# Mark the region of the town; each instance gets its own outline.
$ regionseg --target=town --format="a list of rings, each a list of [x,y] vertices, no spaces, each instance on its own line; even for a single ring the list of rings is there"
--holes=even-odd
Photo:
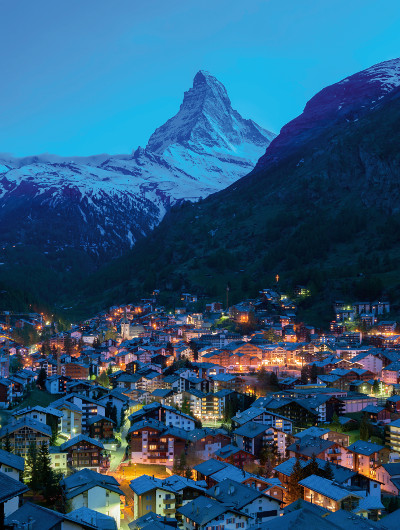
[[[182,293],[180,306],[170,312],[159,304],[160,291],[154,291],[148,299],[113,307],[61,332],[51,319],[53,314],[1,312],[0,405],[0,495],[2,528],[29,528],[29,522],[50,518],[57,528],[142,529],[209,529],[305,527],[395,528],[400,511],[400,334],[388,301],[335,302],[329,331],[323,333],[297,319],[297,302],[309,293],[300,285],[288,296],[275,287],[261,290],[258,297],[227,307],[221,302],[201,302],[194,293]]]

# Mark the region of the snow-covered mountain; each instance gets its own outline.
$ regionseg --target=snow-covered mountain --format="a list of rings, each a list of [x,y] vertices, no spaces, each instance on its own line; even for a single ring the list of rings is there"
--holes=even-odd
[[[20,158],[0,154],[0,223],[2,227],[0,240],[4,244],[37,244],[47,251],[70,247],[92,250],[98,254],[110,253],[119,254],[131,247],[140,235],[146,235],[162,218],[171,205],[182,200],[196,200],[226,187],[252,170],[255,164],[275,135],[259,126],[251,120],[244,119],[233,109],[225,88],[216,78],[202,70],[195,75],[192,88],[185,93],[179,112],[153,133],[145,149],[139,147],[130,155],[96,155],[89,157],[61,157],[49,154]]]

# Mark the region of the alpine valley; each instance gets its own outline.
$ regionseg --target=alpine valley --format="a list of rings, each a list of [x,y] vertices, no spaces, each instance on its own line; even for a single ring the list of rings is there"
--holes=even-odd
[[[308,102],[302,114],[286,125],[268,147],[253,171],[224,190],[194,204],[187,203],[173,207],[149,238],[141,240],[131,252],[94,275],[80,295],[81,303],[100,307],[116,299],[128,299],[136,293],[156,288],[172,295],[183,289],[214,299],[224,300],[227,284],[231,303],[255,294],[262,284],[271,285],[277,273],[288,286],[307,285],[311,294],[300,309],[314,312],[311,316],[316,322],[323,309],[329,313],[333,300],[349,297],[372,300],[389,292],[395,307],[400,307],[400,237],[400,58],[370,67],[322,90]]]
[[[32,295],[51,301],[54,286],[66,281],[80,280],[97,267],[129,250],[139,238],[147,235],[159,223],[171,206],[184,201],[196,201],[224,188],[250,172],[275,135],[250,120],[244,119],[233,109],[225,87],[214,77],[205,71],[199,71],[194,78],[193,87],[185,93],[179,112],[153,133],[144,149],[139,147],[131,155],[78,157],[61,157],[54,155],[42,155],[16,159],[7,155],[0,155],[0,226],[1,259],[0,278],[6,286],[17,285],[30,292],[33,278],[38,289]]]

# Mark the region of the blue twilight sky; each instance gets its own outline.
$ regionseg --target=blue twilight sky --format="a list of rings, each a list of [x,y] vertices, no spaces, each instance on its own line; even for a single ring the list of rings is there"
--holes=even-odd
[[[20,156],[49,152],[65,155],[85,155],[99,153],[126,153],[140,145],[144,146],[153,130],[177,112],[184,92],[191,86],[193,77],[199,69],[208,70],[226,86],[233,105],[244,117],[250,117],[266,128],[278,132],[281,126],[300,113],[308,99],[323,87],[371,65],[400,55],[400,1],[394,0],[140,0],[1,0],[0,5],[0,152],[8,152]]]

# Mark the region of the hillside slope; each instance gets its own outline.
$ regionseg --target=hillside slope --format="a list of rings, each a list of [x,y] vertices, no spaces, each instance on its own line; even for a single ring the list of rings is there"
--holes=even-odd
[[[142,292],[155,288],[177,291],[184,288],[213,297],[222,297],[229,282],[232,300],[253,294],[257,289],[271,284],[276,273],[289,286],[297,282],[309,284],[317,297],[324,291],[324,296],[379,296],[382,290],[380,282],[391,287],[391,293],[400,295],[399,265],[400,247],[398,232],[400,225],[400,99],[399,78],[384,92],[377,90],[370,77],[359,74],[353,77],[358,86],[362,77],[367,84],[357,105],[357,92],[348,108],[348,112],[338,117],[329,110],[325,120],[318,117],[318,124],[299,137],[298,128],[287,124],[282,150],[276,147],[280,137],[273,141],[254,171],[228,188],[194,205],[184,204],[173,209],[149,238],[138,243],[134,251],[101,271],[89,283],[83,297],[95,307],[119,298],[128,299]],[[274,163],[264,160],[274,151]],[[96,289],[96,285],[103,285],[101,292]],[[311,124],[311,116],[303,116]],[[292,129],[292,143],[288,133]]]

